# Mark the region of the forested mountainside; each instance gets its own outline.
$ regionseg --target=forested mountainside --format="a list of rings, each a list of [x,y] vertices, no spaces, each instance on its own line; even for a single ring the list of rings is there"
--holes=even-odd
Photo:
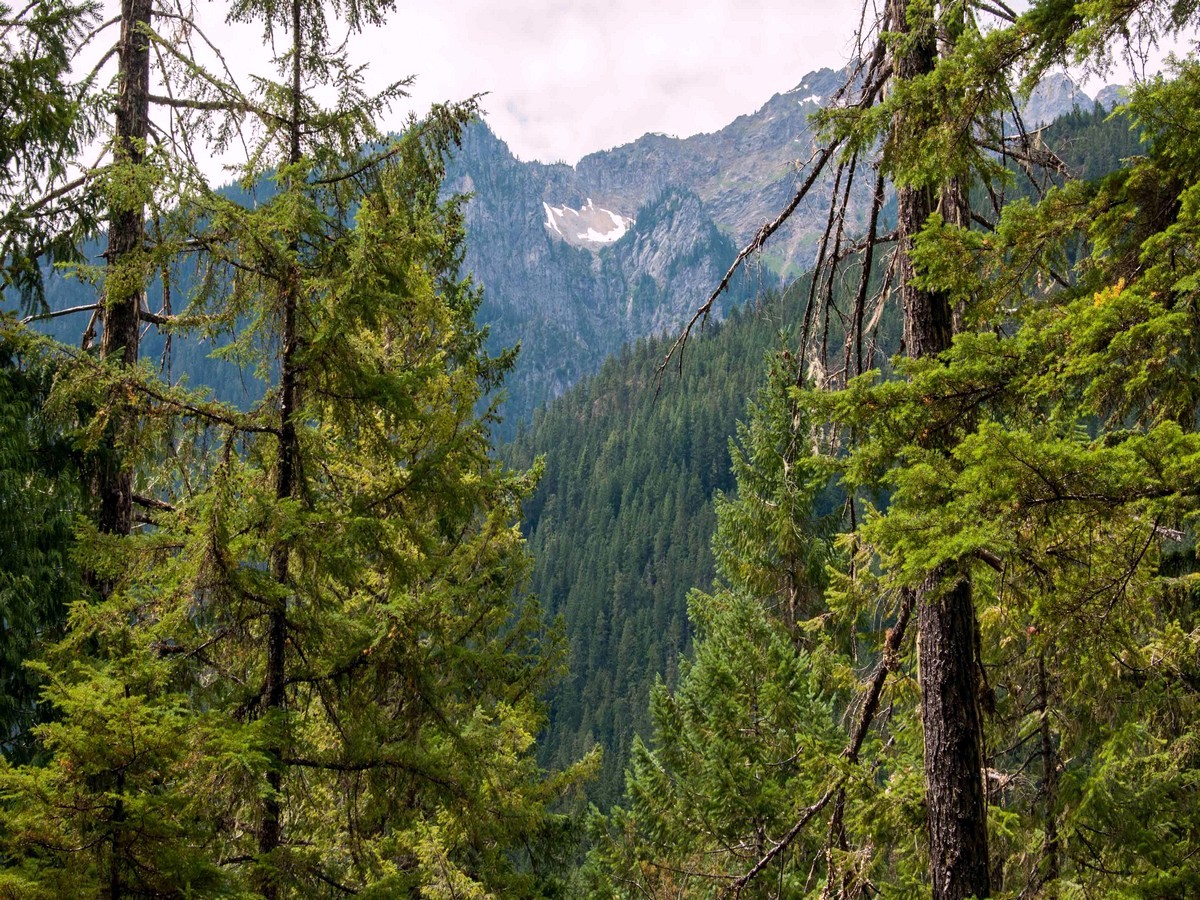
[[[678,660],[690,643],[686,601],[689,589],[710,587],[714,572],[710,545],[715,525],[713,497],[734,488],[728,447],[762,378],[768,356],[794,347],[808,297],[809,279],[798,279],[784,293],[768,292],[688,343],[681,371],[673,363],[656,375],[676,335],[637,341],[606,361],[600,372],[535,414],[533,423],[500,451],[508,463],[522,469],[544,456],[545,473],[525,509],[525,528],[534,560],[532,588],[548,611],[564,618],[570,655],[568,679],[552,692],[549,723],[538,748],[544,764],[564,765],[597,743],[605,749],[603,768],[588,795],[603,808],[619,798],[634,736],[648,737],[650,689],[659,677],[674,685]],[[1057,150],[1072,170],[1098,178],[1141,149],[1125,118],[1109,119],[1101,109],[1075,109],[1042,132],[1046,145]],[[898,313],[892,309],[880,324],[880,360],[894,352],[899,343]],[[1008,187],[1012,198],[1028,198],[1035,190],[1022,174]]]
[[[781,350],[799,309],[798,290],[739,311],[689,344],[681,375],[673,367],[658,374],[673,337],[642,339],[607,360],[600,370],[542,412],[500,453],[509,464],[526,469],[542,455],[546,470],[524,510],[524,527],[535,562],[531,587],[551,615],[562,615],[567,635],[569,675],[551,694],[548,724],[538,750],[543,763],[558,768],[600,744],[605,750],[603,766],[587,794],[604,807],[619,798],[633,735],[648,733],[648,694],[658,677],[674,685],[678,661],[690,642],[684,599],[692,587],[708,587],[712,578],[713,496],[732,487],[728,441],[759,379],[766,355]]]
[[[487,400],[513,370],[515,353],[490,351],[478,287],[463,271],[469,200],[446,188],[447,160],[480,112],[476,100],[436,107],[399,136],[382,135],[375,117],[406,90],[401,81],[370,97],[343,34],[381,22],[391,3],[249,0],[230,5],[226,26],[273,38],[247,94],[187,20],[189,8],[129,0],[110,21],[92,0],[46,0],[13,8],[0,2],[0,184],[0,277],[22,306],[0,314],[0,896],[24,898],[630,898],[996,900],[1200,897],[1200,252],[1200,57],[1193,53],[1132,85],[1117,120],[1082,111],[1049,128],[1022,129],[1019,98],[1059,64],[1099,69],[1200,35],[1200,2],[1164,0],[868,4],[843,100],[811,112],[815,154],[798,195],[825,206],[813,270],[785,292],[760,291],[686,348],[679,375],[649,391],[670,338],[645,337],[547,409],[501,452]],[[637,283],[635,216],[594,195],[541,198],[542,238],[584,253],[617,284]],[[227,398],[175,368],[177,342],[261,381],[259,390]],[[656,184],[643,224],[703,223],[708,190]],[[85,302],[51,312],[39,290],[47,258],[77,262]],[[240,148],[239,195],[214,189],[197,156]],[[93,322],[62,344],[35,327],[61,318]],[[83,48],[106,41],[96,78],[71,71]],[[670,259],[646,247],[647,273],[670,271]],[[583,683],[558,680],[583,658]],[[610,763],[587,748],[608,738]],[[647,715],[631,706],[650,683]]]

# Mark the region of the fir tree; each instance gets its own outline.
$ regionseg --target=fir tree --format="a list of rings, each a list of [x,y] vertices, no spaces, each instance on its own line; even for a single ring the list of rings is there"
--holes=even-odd
[[[1189,492],[1162,483],[1188,457],[1195,412],[1191,390],[1190,289],[1189,139],[1177,129],[1178,111],[1195,108],[1187,77],[1134,92],[1134,122],[1150,140],[1149,160],[1092,186],[1073,180],[1035,204],[1004,204],[1000,155],[1071,174],[1048,148],[1011,129],[1008,92],[1021,74],[1028,89],[1049,64],[1071,56],[1104,62],[1107,39],[1138,22],[1152,36],[1196,25],[1194,5],[1094,6],[1047,3],[1023,15],[989,9],[1010,25],[982,31],[961,4],[889,4],[880,39],[824,119],[828,140],[795,202],[832,160],[844,186],[862,158],[875,157],[897,187],[899,226],[894,236],[877,233],[883,182],[877,188],[866,244],[896,242],[891,270],[874,302],[897,296],[904,309],[906,358],[863,377],[862,324],[871,320],[871,265],[862,263],[850,308],[838,308],[833,286],[859,259],[845,248],[844,213],[835,205],[821,249],[800,350],[823,392],[798,392],[797,401],[817,423],[848,499],[848,566],[826,596],[830,620],[854,625],[871,608],[888,629],[865,634],[861,648],[877,659],[854,731],[871,724],[880,692],[893,682],[888,729],[901,756],[862,746],[898,810],[912,805],[912,717],[921,719],[928,859],[904,853],[894,814],[861,794],[853,804],[837,784],[806,806],[828,822],[824,894],[855,897],[870,885],[931,884],[936,897],[1100,891],[1188,892],[1178,855],[1195,852],[1190,815],[1180,803],[1194,772],[1187,715],[1168,724],[1139,703],[1153,695],[1187,705],[1177,679],[1133,661],[1194,631],[1192,602],[1155,573],[1166,543],[1189,540]],[[1169,838],[1150,851],[1148,817],[1129,828],[1114,828],[1114,798],[1144,795]],[[816,817],[806,812],[732,887],[748,886],[801,840]],[[911,663],[903,633],[914,608],[919,621],[921,706],[897,684]],[[1142,753],[1156,788],[1142,795],[1113,760]],[[992,210],[964,210],[975,180],[986,184]],[[846,326],[843,356],[831,358],[827,336],[838,321]],[[747,253],[767,239],[777,223],[764,229]],[[1140,726],[1122,712],[1142,708]],[[1067,623],[1080,634],[1065,648]]]
[[[475,410],[512,362],[488,357],[474,319],[480,293],[459,271],[463,233],[460,199],[439,200],[445,159],[474,110],[473,103],[436,110],[395,142],[383,143],[372,118],[401,87],[374,98],[361,95],[358,71],[327,46],[323,5],[235,5],[231,17],[288,33],[279,83],[261,80],[259,96],[235,98],[241,112],[261,116],[261,145],[245,170],[244,189],[270,195],[251,205],[200,188],[160,216],[164,250],[183,244],[200,253],[202,277],[186,311],[156,316],[169,329],[234,330],[227,352],[252,363],[270,386],[263,401],[246,413],[156,380],[146,367],[110,366],[78,355],[55,389],[72,403],[121,393],[138,427],[122,428],[121,468],[143,505],[146,528],[82,527],[79,553],[105,587],[99,596],[73,604],[68,631],[38,665],[57,719],[38,730],[49,764],[4,769],[6,887],[33,896],[222,893],[270,896],[431,893],[529,895],[554,888],[543,850],[561,824],[545,810],[559,788],[538,770],[530,751],[542,717],[539,698],[559,661],[534,603],[518,603],[527,567],[515,519],[529,480],[501,469],[489,458],[489,416]],[[356,5],[344,11],[352,28],[381,20],[384,6]],[[340,103],[323,110],[302,87],[326,78]],[[106,441],[102,419],[84,422],[78,440]]]
[[[689,617],[696,632],[690,660],[681,661],[678,687],[672,692],[660,681],[652,693],[653,746],[636,741],[627,774],[625,803],[606,818],[593,813],[594,846],[587,870],[594,895],[647,896],[720,896],[736,884],[740,874],[754,866],[793,823],[800,799],[822,792],[830,766],[836,767],[847,736],[835,721],[833,682],[819,673],[828,671],[829,647],[813,618],[823,611],[827,525],[812,513],[825,482],[821,465],[798,440],[808,431],[788,395],[794,373],[777,363],[731,450],[738,497],[722,497],[717,504],[718,527],[712,542],[720,579],[712,595],[696,591],[689,597]],[[762,896],[797,895],[813,882],[809,856],[818,852],[820,841],[810,837],[781,856],[761,888]]]

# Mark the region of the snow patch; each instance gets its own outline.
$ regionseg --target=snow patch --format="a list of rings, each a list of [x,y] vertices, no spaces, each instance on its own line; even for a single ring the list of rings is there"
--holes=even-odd
[[[547,203],[543,202],[543,206],[547,217],[544,225],[557,233],[561,236],[562,232],[558,224],[556,214],[560,218],[564,212],[560,209],[550,207]]]
[[[818,94],[812,94],[796,102],[801,105],[807,103],[813,103],[820,104],[822,100],[822,96]]]
[[[543,201],[546,220],[543,224],[566,242],[576,246],[591,246],[613,243],[625,235],[634,223],[633,219],[595,205],[593,198],[588,198],[585,204],[577,210],[567,206],[553,206]]]

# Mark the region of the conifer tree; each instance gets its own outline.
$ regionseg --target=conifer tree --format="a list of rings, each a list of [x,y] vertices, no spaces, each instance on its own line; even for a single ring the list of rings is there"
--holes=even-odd
[[[0,621],[4,622],[0,638],[0,732],[3,736],[0,753],[11,759],[27,759],[38,750],[30,728],[46,714],[38,681],[24,666],[43,642],[61,634],[65,618],[62,596],[79,590],[79,567],[70,557],[73,514],[80,507],[81,482],[78,459],[52,419],[41,412],[51,384],[52,367],[36,363],[37,353],[22,361],[18,347],[6,342],[0,345],[0,548]]]
[[[869,699],[895,670],[909,611],[918,609],[926,808],[930,858],[924,870],[876,861],[873,876],[895,885],[928,878],[936,897],[1060,891],[1078,883],[1100,890],[1179,891],[1179,853],[1194,852],[1186,812],[1166,798],[1192,778],[1187,732],[1147,718],[1177,767],[1155,796],[1174,837],[1153,853],[1138,828],[1118,831],[1087,818],[1123,789],[1117,767],[1090,756],[1117,734],[1130,741],[1132,721],[1094,715],[1133,702],[1127,685],[1086,650],[1065,664],[1061,621],[1043,617],[1052,608],[1069,620],[1099,602],[1138,624],[1119,641],[1126,659],[1143,659],[1138,645],[1162,647],[1172,609],[1191,630],[1192,608],[1154,578],[1155,556],[1164,540],[1187,540],[1186,513],[1166,501],[1159,477],[1131,462],[1164,417],[1193,425],[1189,391],[1138,369],[1146,358],[1179,376],[1190,371],[1189,339],[1176,334],[1170,351],[1148,337],[1170,327],[1147,309],[1114,317],[1109,303],[1150,272],[1172,272],[1150,292],[1178,321],[1191,276],[1172,236],[1186,234],[1189,176],[1163,160],[1186,156],[1187,139],[1172,130],[1163,97],[1185,110],[1191,97],[1183,87],[1142,92],[1158,160],[1096,190],[1075,184],[1047,196],[1034,215],[1021,203],[1002,211],[1005,182],[1001,158],[1070,175],[1056,155],[1023,134],[1009,92],[1023,74],[1027,90],[1055,60],[1104,60],[1107,40],[1138,25],[1144,38],[1195,25],[1193,4],[1120,6],[1046,3],[1019,17],[1001,6],[987,9],[1011,26],[979,30],[969,5],[889,4],[874,48],[869,44],[843,98],[823,114],[829,144],[817,155],[796,204],[828,163],[837,164],[837,185],[848,185],[861,158],[877,153],[881,172],[895,181],[900,226],[892,236],[878,233],[884,182],[877,182],[865,246],[895,241],[893,261],[874,300],[886,301],[894,284],[904,307],[906,357],[895,362],[895,378],[866,375],[861,350],[873,279],[871,256],[844,240],[845,213],[835,206],[820,252],[800,350],[820,383],[843,391],[802,396],[814,422],[827,422],[841,482],[848,493],[854,564],[829,599],[853,611],[872,601],[888,612],[886,639],[870,642],[882,657],[870,680]],[[863,884],[829,857],[826,895],[852,896]],[[860,265],[859,290],[848,309],[837,309],[833,289],[845,268]],[[967,185],[976,180],[988,187],[993,207],[964,214]],[[844,356],[831,360],[825,336],[835,320],[847,325]],[[766,864],[801,838],[790,830],[760,862]],[[1020,349],[1026,339],[1044,347],[1036,363]],[[844,808],[839,797],[830,807],[831,835]],[[1079,706],[1083,682],[1091,686],[1092,711]],[[858,848],[876,847],[870,829],[858,834]],[[768,239],[778,222],[764,228],[746,253]],[[1165,246],[1176,248],[1166,266],[1154,265]],[[1139,745],[1152,769],[1156,764],[1151,741]],[[1085,720],[1097,728],[1067,729],[1062,722]],[[1143,687],[1157,680],[1135,663]],[[1035,791],[1022,790],[1031,771],[1038,773]],[[1118,855],[1127,865],[1121,872],[1104,862]],[[1059,471],[1077,445],[1084,456]],[[765,877],[766,865],[755,865],[746,876]]]
[[[795,438],[805,433],[788,392],[795,375],[777,362],[731,449],[738,496],[719,499],[718,527],[712,543],[720,580],[712,594],[694,591],[689,599],[689,617],[695,630],[692,659],[681,661],[678,689],[670,692],[660,680],[650,699],[655,731],[651,748],[637,739],[627,773],[625,803],[606,817],[593,813],[594,846],[586,871],[594,896],[723,896],[793,823],[801,798],[822,792],[829,765],[836,766],[847,735],[836,723],[830,681],[819,674],[828,662],[827,647],[813,647],[815,599],[822,597],[829,549],[824,524],[811,511],[825,481],[820,464]],[[802,838],[759,884],[748,888],[748,896],[801,895],[813,882],[812,856],[819,856],[819,838]]]
[[[258,95],[233,98],[241,113],[260,117],[260,143],[243,176],[246,205],[202,187],[160,215],[165,244],[200,252],[198,287],[186,311],[157,317],[171,330],[198,325],[210,335],[233,331],[227,351],[271,384],[262,402],[244,412],[190,391],[80,357],[57,388],[72,403],[124,389],[139,417],[121,459],[144,501],[149,527],[119,535],[103,525],[83,528],[79,553],[106,586],[98,598],[73,604],[69,630],[39,664],[57,719],[38,730],[50,764],[4,769],[6,888],[31,896],[226,893],[275,897],[352,892],[378,896],[418,893],[531,895],[553,884],[540,852],[559,824],[545,809],[557,789],[535,766],[530,750],[541,721],[540,696],[558,661],[534,603],[517,604],[527,566],[514,518],[528,481],[499,468],[489,457],[488,418],[475,410],[512,361],[487,356],[474,318],[480,293],[460,272],[463,231],[460,199],[440,200],[444,163],[475,105],[440,108],[389,143],[374,129],[374,116],[402,86],[370,98],[360,93],[358,69],[328,47],[324,5],[235,4],[230,16],[288,36],[279,83],[260,79]],[[344,10],[352,28],[379,21],[387,7],[363,4]],[[340,103],[325,110],[305,91],[324,79]],[[79,438],[97,440],[92,420]]]
[[[0,339],[0,547],[0,657],[4,676],[0,688],[0,753],[22,759],[37,750],[29,729],[44,712],[37,682],[23,666],[45,635],[59,633],[66,615],[60,595],[73,589],[77,571],[69,559],[71,514],[79,503],[79,463],[49,417],[41,411],[54,371],[28,347],[7,339],[11,313],[0,312],[5,333]],[[0,292],[31,310],[42,300],[41,258],[72,257],[71,237],[42,226],[55,213],[52,199],[38,206],[27,201],[42,189],[62,189],[68,161],[90,133],[88,115],[70,78],[70,58],[96,14],[92,4],[46,2],[15,9],[0,2],[0,216]]]

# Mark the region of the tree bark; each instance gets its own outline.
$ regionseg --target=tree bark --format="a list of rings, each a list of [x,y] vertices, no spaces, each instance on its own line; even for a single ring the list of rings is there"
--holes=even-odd
[[[976,648],[976,627],[970,582],[963,577],[951,584],[952,573],[942,571],[934,574],[920,591],[918,603],[919,672],[925,749],[924,762],[933,895],[938,900],[962,900],[969,897],[986,897],[991,893],[986,821],[986,804],[982,776],[982,722],[978,701],[979,685]]]
[[[282,501],[296,496],[299,446],[295,418],[299,389],[299,374],[296,357],[298,347],[296,322],[300,296],[299,241],[294,237],[289,243],[290,269],[282,286],[283,320],[280,368],[280,424],[276,478],[276,498]],[[272,577],[282,589],[280,598],[269,612],[267,626],[265,704],[268,713],[285,709],[287,609],[286,597],[290,587],[290,546],[285,539],[273,547],[270,564]],[[268,790],[264,801],[258,837],[259,856],[270,855],[283,843],[282,810],[280,799],[283,776],[280,747],[274,746],[269,751],[273,764],[267,774]],[[301,68],[301,0],[292,0],[292,75],[288,162],[294,165],[301,160],[302,73]],[[262,891],[265,900],[275,900],[279,895],[278,878],[271,872],[263,882]]]
[[[117,357],[123,366],[135,366],[138,360],[139,326],[138,316],[144,282],[137,270],[137,256],[142,253],[145,236],[145,206],[135,188],[132,201],[114,203],[110,211],[106,261],[107,273],[103,306],[101,354],[104,359]],[[144,159],[149,126],[149,90],[150,48],[146,32],[151,26],[152,0],[122,0],[121,34],[118,49],[118,86],[114,152],[117,163],[137,167]],[[118,413],[109,434],[109,455],[98,477],[99,525],[103,532],[127,535],[132,529],[132,473],[123,465],[116,448],[118,434],[126,425],[127,416]]]
[[[1050,691],[1046,665],[1046,654],[1044,650],[1038,657],[1038,686],[1041,717],[1040,734],[1042,773],[1041,797],[1044,813],[1044,832],[1043,855],[1045,862],[1045,872],[1043,882],[1047,898],[1058,897],[1057,881],[1060,875],[1060,844],[1057,824],[1058,760],[1050,720]]]
[[[944,566],[930,576],[917,595],[921,715],[925,739],[924,762],[933,900],[960,900],[991,895],[987,841],[986,801],[982,777],[982,722],[978,703],[979,687],[977,632],[969,580]],[[947,221],[957,223],[962,217],[965,197],[960,184],[933,186],[907,183],[898,188],[898,269],[903,310],[905,351],[910,358],[937,356],[950,346],[954,330],[954,316],[947,296],[916,287],[911,253],[915,237],[939,204]],[[893,62],[896,77],[906,81],[932,72],[938,58],[934,11],[914,6],[910,12],[908,0],[891,0],[891,27],[901,34]],[[910,144],[921,137],[921,123],[902,113],[895,116],[893,140],[898,144]]]
[[[137,187],[110,206],[106,262],[105,295],[100,309],[102,326],[101,355],[103,359],[117,359],[122,367],[135,367],[139,351],[139,312],[144,282],[137,257],[143,252],[145,233],[145,204]],[[117,49],[118,71],[118,93],[115,120],[114,156],[118,165],[135,168],[144,161],[149,128],[150,50],[148,32],[152,22],[152,0],[121,0],[121,31]],[[107,430],[102,465],[94,484],[99,507],[97,524],[103,533],[129,535],[133,526],[133,472],[124,465],[119,447],[123,431],[134,426],[131,413],[119,397],[113,398],[115,412]],[[105,896],[110,900],[124,898],[125,808],[123,801],[125,782],[123,771],[116,774],[115,799],[110,823],[109,866]],[[102,594],[110,592],[111,585],[96,585]]]

